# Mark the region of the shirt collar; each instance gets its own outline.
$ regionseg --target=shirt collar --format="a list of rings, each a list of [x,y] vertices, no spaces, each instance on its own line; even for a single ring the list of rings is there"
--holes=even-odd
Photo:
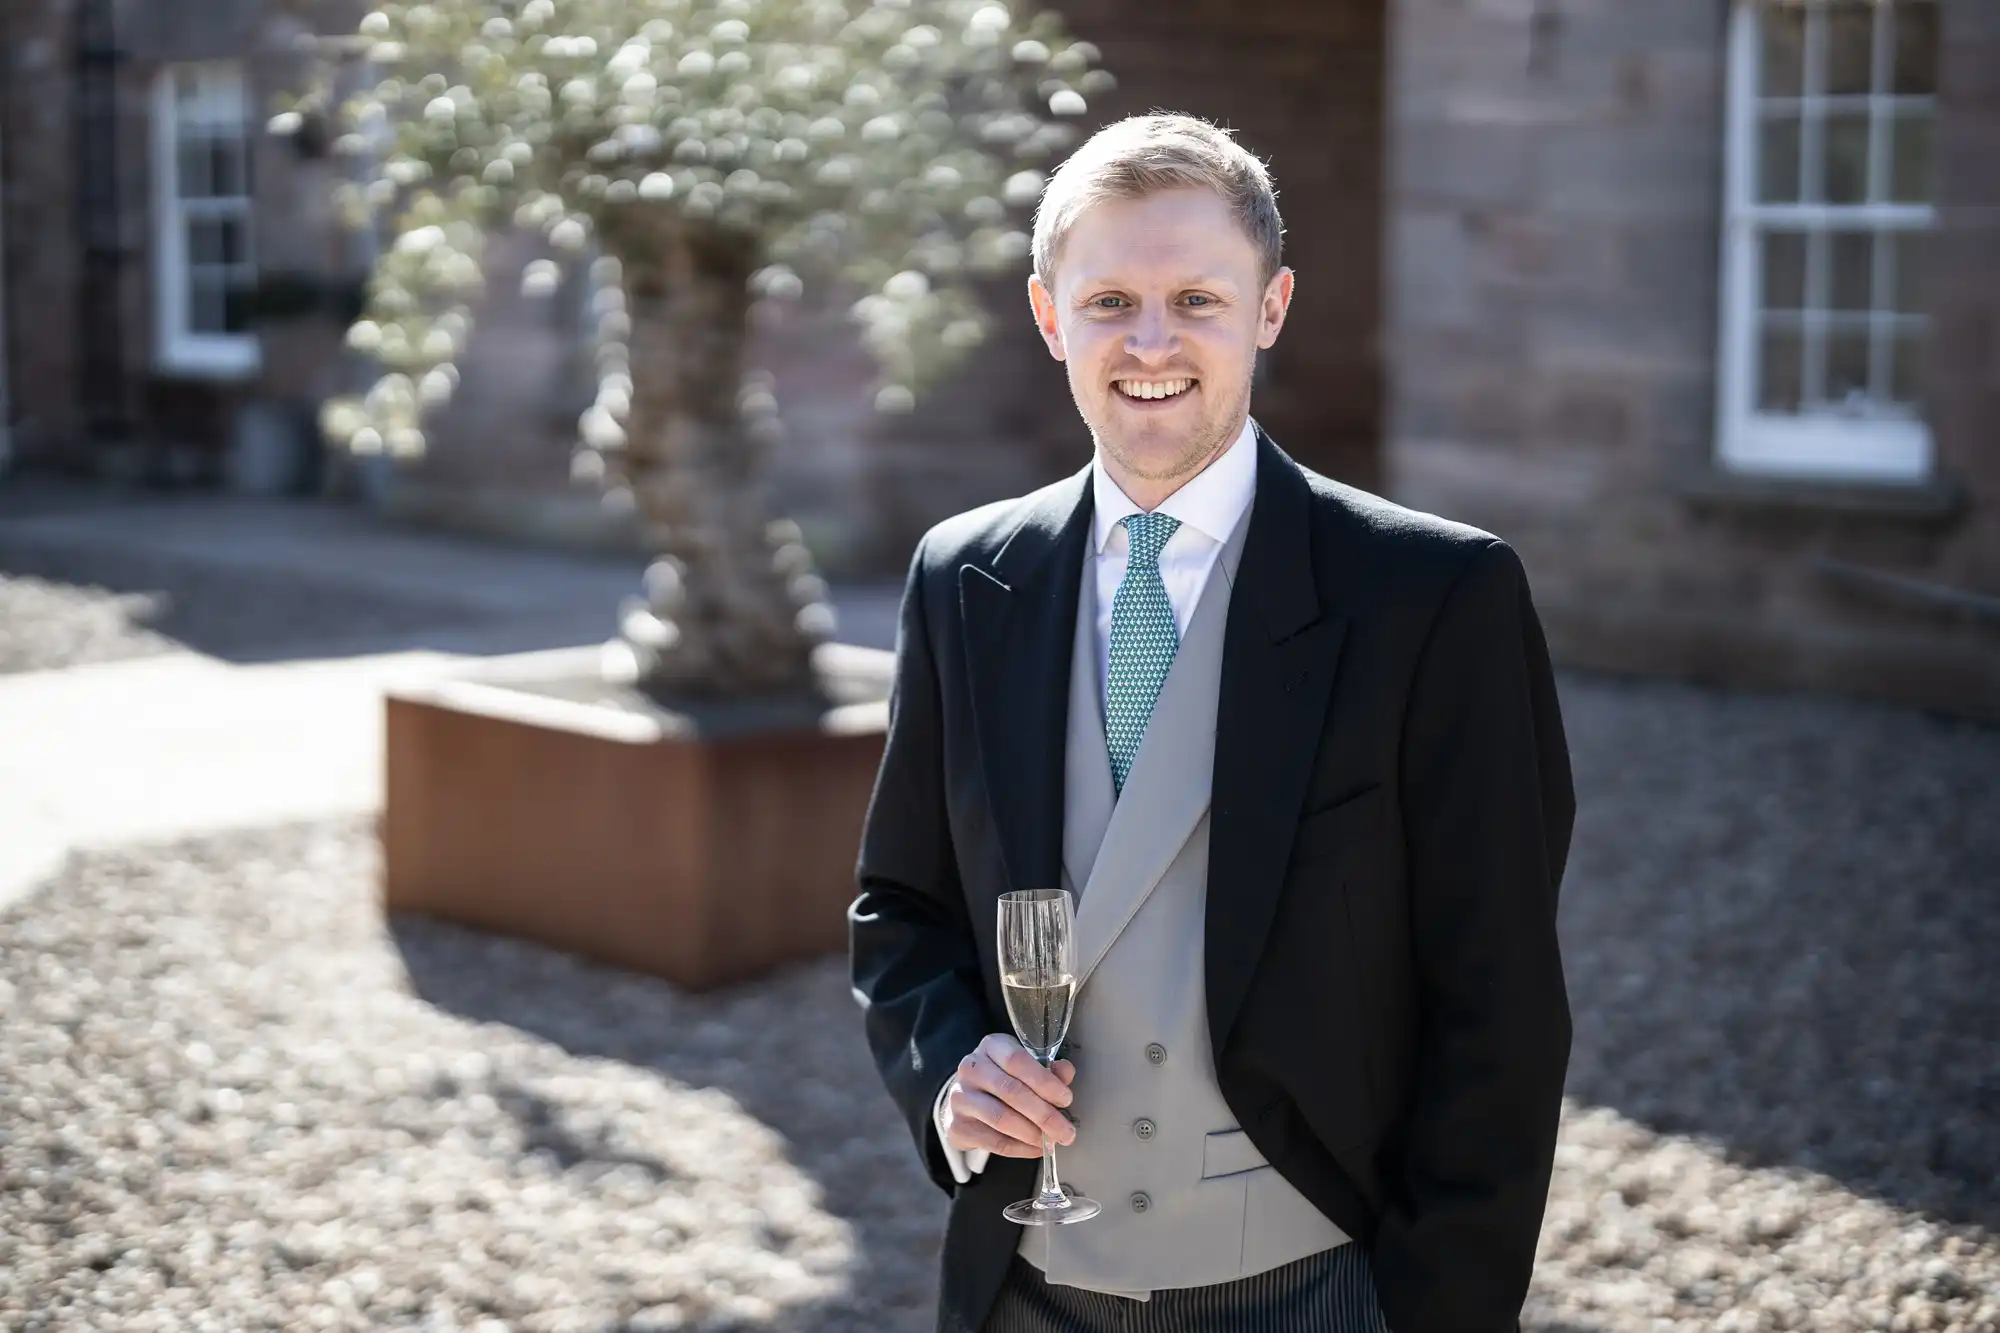
[[[1253,423],[1247,417],[1241,433],[1228,448],[1160,504],[1154,512],[1165,514],[1195,529],[1219,545],[1227,542],[1255,499],[1256,451]],[[1095,457],[1092,463],[1095,550],[1101,553],[1122,519],[1141,510],[1109,476]]]

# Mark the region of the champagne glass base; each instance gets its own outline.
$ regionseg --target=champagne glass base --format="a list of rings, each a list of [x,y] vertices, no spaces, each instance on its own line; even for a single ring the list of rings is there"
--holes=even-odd
[[[1003,1209],[1005,1219],[1016,1224],[1028,1226],[1061,1225],[1084,1221],[1097,1216],[1102,1210],[1099,1202],[1080,1195],[1065,1195],[1065,1202],[1060,1205],[1043,1203],[1039,1198],[1031,1198],[1011,1204]]]

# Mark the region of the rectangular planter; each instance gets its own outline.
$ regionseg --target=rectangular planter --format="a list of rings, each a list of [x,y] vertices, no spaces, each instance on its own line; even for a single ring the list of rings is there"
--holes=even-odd
[[[862,822],[883,747],[890,655],[836,644],[821,650],[821,660],[842,683],[832,706],[759,717],[754,706],[693,716],[659,710],[629,691],[608,700],[591,697],[597,650],[544,654],[474,676],[389,692],[386,701],[386,784],[383,823],[384,906],[533,940],[700,990],[749,979],[787,962],[842,951]]]

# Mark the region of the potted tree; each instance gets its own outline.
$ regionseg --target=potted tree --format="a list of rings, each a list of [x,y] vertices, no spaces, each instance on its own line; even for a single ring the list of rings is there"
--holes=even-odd
[[[1025,261],[1024,216],[1092,94],[1111,85],[1090,44],[1066,39],[1052,14],[1022,20],[991,0],[429,0],[369,13],[354,44],[380,78],[343,104],[340,148],[361,166],[342,203],[385,240],[349,345],[379,360],[383,373],[365,395],[328,402],[322,420],[331,441],[359,453],[420,454],[426,413],[450,399],[471,323],[483,239],[499,224],[537,228],[592,277],[599,392],[581,421],[575,473],[633,512],[653,556],[607,650],[390,697],[385,835],[386,903],[534,936],[701,987],[736,979],[791,957],[840,947],[856,837],[881,742],[887,663],[831,643],[832,613],[797,527],[766,512],[762,470],[779,422],[770,388],[745,364],[756,304],[797,299],[811,282],[847,296],[881,370],[877,407],[907,411],[918,388],[980,342],[985,324],[974,281]],[[553,284],[557,264],[532,265],[527,283]],[[314,91],[281,129],[326,105]]]

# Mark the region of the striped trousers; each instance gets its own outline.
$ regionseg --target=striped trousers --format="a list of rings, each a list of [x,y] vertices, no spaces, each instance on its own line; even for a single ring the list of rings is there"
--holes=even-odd
[[[1141,1301],[1046,1282],[1040,1272],[1016,1253],[995,1304],[983,1326],[983,1333],[1374,1333],[1391,1333],[1378,1306],[1367,1254],[1360,1245],[1349,1243],[1251,1277],[1211,1286],[1161,1290]]]

